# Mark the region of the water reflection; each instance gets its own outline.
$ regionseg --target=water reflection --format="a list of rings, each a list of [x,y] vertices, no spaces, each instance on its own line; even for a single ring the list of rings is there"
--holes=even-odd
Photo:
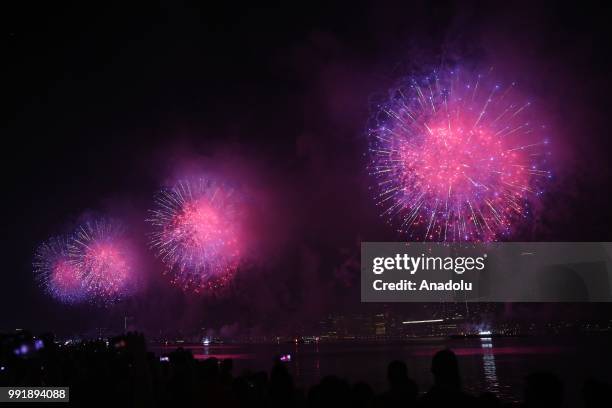
[[[196,359],[204,359],[214,357],[218,359],[231,358],[235,361],[234,370],[237,375],[247,370],[255,372],[261,370],[269,371],[276,356],[291,354],[291,361],[287,363],[298,387],[307,388],[320,382],[321,378],[327,375],[338,375],[346,378],[351,382],[364,381],[372,385],[378,393],[386,389],[385,373],[389,362],[397,358],[408,363],[411,375],[424,390],[431,386],[431,360],[437,351],[450,347],[456,354],[462,366],[464,385],[468,391],[478,394],[485,390],[493,392],[507,402],[522,400],[523,378],[532,371],[546,369],[561,373],[575,389],[579,388],[574,379],[577,371],[581,370],[602,378],[610,378],[609,362],[611,357],[610,338],[606,336],[581,339],[579,349],[575,339],[553,338],[484,338],[475,339],[417,339],[409,342],[394,344],[336,343],[293,344],[211,344],[207,347],[202,344],[162,344],[151,348],[161,356],[168,355],[179,347],[191,351]]]
[[[321,377],[320,358],[319,350],[319,346],[318,341],[315,345],[314,354],[314,376],[317,382],[320,381]]]
[[[299,346],[296,339],[296,342],[294,346],[294,354],[298,357],[294,359],[294,372],[296,376],[296,377],[300,378],[302,376],[301,374],[299,361],[301,357],[299,354]]]
[[[486,337],[481,339],[481,347],[483,350],[482,354],[484,375],[486,384],[487,390],[491,392],[498,393],[500,388],[497,373],[495,358],[493,351],[493,345],[492,338]]]

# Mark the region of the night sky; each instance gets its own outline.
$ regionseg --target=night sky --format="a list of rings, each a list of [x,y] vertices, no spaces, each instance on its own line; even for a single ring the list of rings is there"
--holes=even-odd
[[[554,131],[554,182],[543,199],[540,218],[512,239],[546,241],[612,241],[609,195],[610,165],[611,72],[609,11],[587,6],[566,6],[555,3],[493,5],[488,2],[356,2],[316,6],[309,2],[257,9],[230,4],[226,8],[206,3],[169,1],[156,3],[58,6],[50,3],[3,6],[3,92],[8,107],[3,122],[3,213],[5,218],[0,289],[0,329],[23,328],[66,331],[117,325],[124,315],[134,316],[140,328],[251,327],[296,326],[297,322],[315,321],[327,311],[358,309],[359,242],[401,240],[391,228],[380,220],[369,189],[364,131],[375,95],[384,94],[398,78],[449,61],[477,67],[495,67],[501,78],[516,80],[541,108]],[[161,264],[152,258],[145,267],[151,279],[141,294],[109,309],[62,306],[46,296],[34,282],[31,264],[35,247],[50,236],[68,231],[90,214],[109,214],[125,220],[138,235],[147,234],[146,215],[156,189],[183,170],[220,168],[256,187],[267,199],[260,260],[240,273],[229,292],[216,297],[196,297],[169,286],[161,273]]]

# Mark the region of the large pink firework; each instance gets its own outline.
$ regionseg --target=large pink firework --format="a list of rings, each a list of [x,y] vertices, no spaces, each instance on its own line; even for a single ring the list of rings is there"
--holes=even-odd
[[[36,251],[33,264],[36,279],[46,292],[59,301],[65,303],[77,303],[87,299],[87,293],[83,284],[83,277],[81,272],[71,260],[68,251],[68,243],[66,239],[61,237],[53,237],[39,246]]]
[[[531,218],[544,185],[551,175],[546,166],[548,137],[546,128],[538,122],[530,102],[520,97],[513,83],[505,86],[495,82],[491,75],[473,75],[457,70],[443,70],[422,78],[409,78],[391,91],[388,99],[378,106],[368,132],[370,147],[370,171],[376,180],[376,201],[382,208],[382,216],[398,226],[398,231],[411,240],[442,241],[494,241],[508,237],[517,225]]]
[[[173,282],[184,289],[199,292],[205,290],[212,290],[225,285],[231,278],[240,264],[244,253],[244,215],[241,197],[234,188],[210,179],[199,178],[179,181],[174,186],[160,190],[155,200],[155,205],[148,220],[153,227],[151,245],[165,264]]]

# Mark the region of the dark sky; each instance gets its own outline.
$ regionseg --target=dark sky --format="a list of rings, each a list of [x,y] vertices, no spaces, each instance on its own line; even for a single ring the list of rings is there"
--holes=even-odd
[[[3,129],[3,204],[5,217],[0,290],[0,328],[69,329],[115,324],[123,314],[135,315],[144,327],[237,324],[262,327],[301,318],[313,319],[329,310],[357,307],[359,241],[398,240],[390,227],[382,224],[370,197],[364,162],[364,129],[370,110],[370,99],[419,66],[434,66],[444,60],[494,67],[512,77],[546,109],[547,119],[556,130],[559,149],[555,185],[544,199],[544,212],[535,229],[519,239],[550,241],[611,241],[609,146],[611,107],[610,12],[599,7],[559,5],[555,2],[493,5],[488,2],[349,2],[342,4],[287,3],[281,7],[250,8],[229,2],[226,8],[214,3],[169,1],[111,5],[107,3],[58,6],[55,2],[13,4],[2,11],[2,92],[6,101]],[[158,275],[159,265],[150,264],[153,283],[138,297],[107,311],[89,307],[71,308],[54,303],[35,286],[31,269],[32,254],[38,243],[73,226],[86,213],[110,213],[129,220],[144,233],[143,216],[157,187],[187,162],[239,168],[272,197],[268,242],[273,258],[244,278],[245,285],[218,299],[194,299],[168,287]]]

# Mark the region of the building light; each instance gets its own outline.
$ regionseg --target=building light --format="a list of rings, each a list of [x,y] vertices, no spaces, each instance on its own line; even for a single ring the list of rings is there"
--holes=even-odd
[[[402,324],[413,324],[432,323],[442,322],[445,320],[443,319],[433,319],[429,320],[423,320],[407,321],[403,321]]]

